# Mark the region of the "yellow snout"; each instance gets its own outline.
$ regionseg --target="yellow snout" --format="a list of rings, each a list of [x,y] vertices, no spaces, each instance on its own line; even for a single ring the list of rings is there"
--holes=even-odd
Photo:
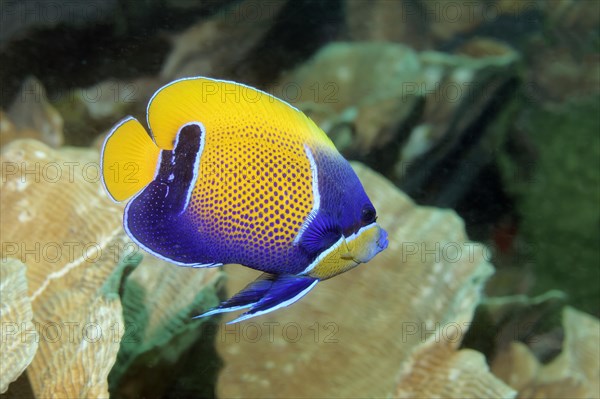
[[[388,246],[387,233],[376,222],[362,228],[357,232],[348,237],[342,237],[328,249],[321,254],[314,262],[316,263],[308,275],[315,278],[326,279],[342,273],[355,267],[361,263],[366,263],[376,255]]]

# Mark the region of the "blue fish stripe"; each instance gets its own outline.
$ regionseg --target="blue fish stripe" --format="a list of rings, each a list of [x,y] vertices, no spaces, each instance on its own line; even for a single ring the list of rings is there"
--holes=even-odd
[[[189,202],[189,197],[198,175],[198,161],[203,141],[203,132],[200,124],[193,123],[182,127],[178,135],[181,139],[177,141],[173,151],[163,150],[160,157],[156,177],[147,187],[130,201],[125,210],[124,225],[127,232],[143,249],[162,259],[181,265],[199,267],[214,266],[221,263],[208,257],[209,252],[199,243],[197,230],[184,212]]]

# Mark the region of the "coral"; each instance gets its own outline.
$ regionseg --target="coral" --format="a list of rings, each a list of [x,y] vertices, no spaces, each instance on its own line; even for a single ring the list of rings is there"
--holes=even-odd
[[[243,67],[246,55],[258,44],[275,21],[277,13],[284,7],[285,1],[271,2],[267,0],[246,0],[233,5],[210,18],[199,22],[173,38],[173,49],[163,64],[160,76],[167,81],[177,78],[193,76],[208,76],[218,78],[230,77],[236,68]]]
[[[433,158],[439,158],[441,154],[452,152],[453,146],[463,140],[470,144],[477,144],[476,136],[469,132],[469,128],[473,126],[494,100],[494,96],[500,96],[503,89],[516,74],[516,66],[519,59],[518,53],[509,46],[490,40],[476,39],[463,45],[463,54],[451,55],[441,52],[429,51],[420,53],[419,58],[422,65],[423,83],[419,90],[426,100],[420,122],[429,126],[431,130],[430,136],[439,147],[438,152]],[[469,134],[476,137],[464,138]],[[402,159],[406,162],[412,161]]]
[[[406,2],[398,2],[383,0],[376,0],[369,2],[347,0],[345,16],[348,34],[353,41],[383,41],[409,44],[416,49],[430,48],[432,41],[432,37],[423,33],[427,30],[426,22],[418,16],[418,7]]]
[[[389,234],[390,246],[368,264],[324,282],[299,303],[257,319],[230,326],[222,326],[218,336],[217,347],[226,365],[218,380],[218,396],[223,397],[384,397],[407,392],[426,392],[428,396],[445,396],[442,373],[436,377],[440,383],[427,390],[417,376],[430,364],[439,364],[440,373],[447,372],[457,377],[456,396],[489,392],[509,397],[512,391],[484,369],[482,357],[472,351],[457,351],[480,297],[481,286],[494,270],[485,259],[484,247],[467,241],[462,221],[451,211],[417,206],[383,177],[356,163],[355,168],[380,215],[379,221]],[[250,280],[253,273],[238,269],[231,273],[228,288],[232,293]],[[489,383],[489,391],[475,391],[465,379],[472,368],[478,368],[478,381]],[[441,356],[439,363],[435,363],[435,356]]]
[[[101,186],[98,161],[99,153],[95,150],[69,148],[54,150],[40,142],[32,140],[17,140],[4,147],[0,159],[3,168],[2,173],[1,219],[0,234],[3,238],[5,255],[18,258],[27,265],[27,277],[30,296],[34,302],[52,282],[69,275],[69,271],[79,268],[90,271],[96,269],[88,267],[105,251],[114,251],[113,255],[117,256],[119,248],[110,246],[118,236],[122,235],[122,206],[116,204],[109,199]]]
[[[501,382],[490,373],[484,357],[481,353],[468,349],[457,350],[447,342],[437,342],[433,338],[416,348],[416,349],[402,371],[394,397],[403,398],[430,398],[437,397],[460,398],[510,398],[515,397],[516,392]]]
[[[3,146],[11,141],[15,139],[19,136],[19,132],[17,128],[8,115],[4,110],[0,109],[0,144]]]
[[[396,44],[376,43],[335,43],[322,48],[311,60],[283,77],[277,87],[270,90],[277,96],[295,104],[303,110],[332,137],[339,149],[346,152],[365,154],[376,148],[382,148],[392,141],[397,130],[408,118],[418,104],[416,89],[414,93],[407,92],[405,88],[406,83],[416,88],[422,80],[420,69],[421,65],[416,52],[408,47]],[[340,130],[348,126],[353,139],[345,145],[339,140]]]
[[[38,349],[26,372],[36,397],[104,397],[108,395],[107,375],[116,358],[123,329],[122,309],[118,294],[123,277],[140,259],[125,256],[119,266],[127,241],[121,226],[121,206],[115,204],[107,198],[96,175],[98,151],[86,149],[70,149],[54,150],[35,140],[17,140],[4,147],[1,157],[3,169],[1,198],[3,255],[17,257],[27,265],[28,294],[32,299],[33,324],[40,337]],[[29,334],[22,329],[21,334]]]
[[[382,41],[404,43],[420,50],[436,48],[451,48],[465,38],[485,34],[500,36],[498,32],[491,30],[488,26],[501,25],[501,21],[512,17],[523,18],[525,14],[539,6],[536,2],[525,2],[517,0],[497,0],[477,1],[467,3],[423,0],[399,1],[375,0],[371,2],[346,0],[346,22],[349,36],[355,41]],[[551,2],[540,2],[542,7]]]
[[[17,259],[3,259],[0,265],[0,297],[2,301],[1,305],[0,324],[3,328],[0,343],[0,393],[5,393],[10,383],[17,379],[30,363],[38,348],[38,335],[33,327],[32,320],[33,316],[30,299],[27,292],[27,282],[25,276],[25,266]],[[33,333],[25,336],[18,331],[22,328]]]
[[[10,107],[7,114],[0,110],[0,145],[3,146],[16,139],[31,138],[39,140],[54,148],[59,147],[63,142],[63,120],[60,114],[49,102],[43,85],[34,77],[29,77],[23,83],[19,92]]]
[[[494,359],[491,367],[494,374],[519,392],[518,398],[584,398],[600,396],[600,383],[598,377],[600,373],[600,323],[598,319],[569,307],[565,307],[563,311],[563,326],[565,335],[562,351],[560,355],[547,364],[542,364],[525,344],[516,341],[511,343],[509,347]]]
[[[525,295],[518,295],[499,297],[487,297],[478,308],[470,330],[464,342],[465,346],[483,351],[488,358],[493,358],[497,353],[502,352],[513,341],[518,340],[528,343],[536,356],[542,359],[549,359],[556,355],[561,339],[560,319],[561,310],[565,305],[567,297],[562,291],[554,290],[535,297],[529,297]]]
[[[366,162],[398,181],[404,180],[409,165],[419,172],[409,174],[415,185],[425,185],[445,158],[455,159],[454,152],[470,150],[464,144],[477,146],[481,128],[474,133],[470,131],[492,102],[493,98],[507,86],[516,72],[516,66],[519,56],[510,46],[488,39],[469,42],[463,46],[463,55],[453,55],[432,51],[418,53],[406,46],[392,43],[336,43],[325,46],[309,61],[284,76],[272,92],[302,109],[329,134],[336,145],[346,156]]]
[[[118,294],[121,280],[140,260],[140,256],[125,256],[117,267],[113,254],[106,250],[92,267],[73,269],[62,278],[53,282],[34,303],[34,319],[45,337],[41,340],[39,349],[27,372],[36,397],[60,397],[64,398],[81,397],[108,397],[108,374],[116,360],[121,339],[124,333],[124,325],[121,304]],[[112,243],[124,245],[124,237],[120,237]],[[57,336],[54,331],[61,331]]]
[[[129,114],[144,120],[148,101],[155,91],[165,83],[157,78],[138,78],[127,81],[111,79],[100,82],[90,87],[78,87],[57,95],[53,104],[63,116],[64,122],[65,141],[67,145],[89,146],[95,138],[100,142],[96,147],[100,148],[107,133],[117,121]]]
[[[93,149],[66,148],[54,150],[35,140],[17,140],[4,147],[0,160],[3,166],[1,199],[3,255],[18,257],[27,264],[28,293],[22,299],[32,298],[33,316],[33,332],[37,330],[40,337],[38,350],[26,372],[36,397],[108,397],[109,389],[123,397],[134,396],[146,387],[148,395],[173,388],[187,357],[189,371],[198,360],[189,358],[188,354],[213,356],[212,333],[203,328],[211,319],[194,320],[192,317],[219,303],[218,292],[223,274],[217,269],[198,269],[175,267],[148,254],[137,271],[132,271],[142,259],[140,249],[126,237],[122,227],[122,206],[109,200],[100,184],[98,172],[98,152]],[[204,386],[209,387],[215,375],[207,372],[207,364],[202,364],[206,379]],[[156,377],[149,383],[149,358],[154,366]],[[195,386],[196,392],[205,387],[201,384]],[[15,373],[26,365],[15,367]],[[3,282],[5,268],[2,264]],[[215,362],[213,373],[218,369]]]
[[[527,85],[533,95],[539,99],[555,101],[562,101],[598,90],[600,86],[600,64],[597,54],[599,40],[597,29],[600,22],[600,4],[594,1],[558,0],[545,1],[491,0],[466,3],[422,0],[402,1],[377,0],[370,2],[348,0],[346,4],[346,23],[349,37],[355,41],[370,41],[402,43],[418,50],[444,49],[455,54],[464,52],[466,46],[473,50],[473,42],[487,45],[478,48],[486,52],[497,46],[491,40],[508,40],[513,47],[521,49],[529,67],[525,71]],[[528,25],[529,29],[518,25]]]

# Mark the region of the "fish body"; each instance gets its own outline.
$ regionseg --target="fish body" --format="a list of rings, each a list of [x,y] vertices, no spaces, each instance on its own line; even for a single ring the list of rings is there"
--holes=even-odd
[[[129,236],[143,248],[154,255],[181,266],[211,267],[235,263],[265,272],[261,277],[218,307],[200,316],[249,308],[237,321],[269,312],[297,301],[320,281],[337,275],[369,260],[387,246],[387,233],[376,223],[376,213],[357,176],[323,131],[296,108],[266,93],[238,83],[204,78],[189,78],[176,81],[161,88],[150,100],[147,110],[147,120],[151,136],[134,117],[125,118],[114,127],[104,143],[101,168],[105,188],[114,201],[128,201],[124,214],[124,227]]]

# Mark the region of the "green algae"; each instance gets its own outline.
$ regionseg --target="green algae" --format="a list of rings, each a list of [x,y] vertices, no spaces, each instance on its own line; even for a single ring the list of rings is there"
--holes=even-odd
[[[120,260],[118,264],[101,287],[100,291],[106,298],[111,299],[118,298],[125,286],[127,277],[129,276],[142,261],[143,257],[140,253],[136,252],[126,253]]]
[[[561,105],[547,106],[517,100],[502,117],[498,124],[514,138],[518,137],[530,150],[519,153],[505,145],[499,155],[499,164],[506,185],[516,200],[517,211],[520,218],[520,233],[527,248],[524,263],[529,263],[535,275],[534,295],[553,289],[560,289],[567,293],[571,305],[593,314],[599,314],[600,278],[600,175],[600,96],[593,96],[588,98],[572,100]]]
[[[116,363],[109,376],[109,388],[112,397],[125,398],[142,396],[151,397],[189,396],[206,397],[214,396],[214,382],[221,364],[214,348],[214,339],[217,329],[214,318],[194,319],[191,317],[219,304],[220,285],[224,275],[219,272],[215,278],[200,286],[195,286],[200,279],[191,279],[188,286],[181,282],[187,278],[177,275],[187,270],[168,265],[156,265],[147,262],[156,262],[148,256],[142,265],[150,274],[159,275],[160,284],[147,286],[138,279],[128,277],[121,295],[125,326],[125,332],[121,340],[121,344]],[[161,288],[172,291],[175,287],[182,290],[193,290],[193,300],[189,302],[185,300],[178,302],[160,303],[160,294],[156,290]],[[164,273],[156,268],[160,266],[169,267]],[[194,270],[199,277],[206,270]]]

